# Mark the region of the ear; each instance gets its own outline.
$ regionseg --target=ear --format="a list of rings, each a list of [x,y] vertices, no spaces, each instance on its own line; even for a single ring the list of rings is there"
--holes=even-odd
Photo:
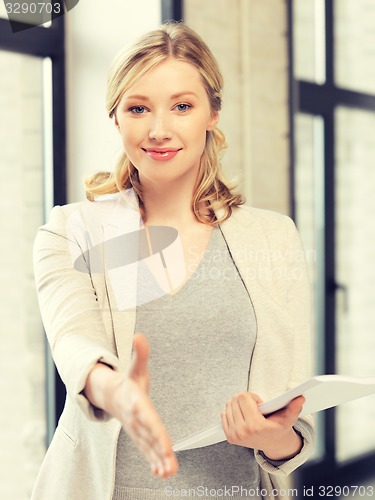
[[[207,131],[212,131],[216,126],[219,120],[219,112],[216,110],[215,110],[211,112],[211,114],[210,119],[207,126]]]
[[[118,120],[116,114],[114,114],[114,122],[117,129],[118,129],[120,128]]]

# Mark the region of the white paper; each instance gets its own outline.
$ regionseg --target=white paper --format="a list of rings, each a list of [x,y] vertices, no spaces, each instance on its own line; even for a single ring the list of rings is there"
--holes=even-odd
[[[301,395],[305,396],[305,402],[300,416],[312,413],[336,406],[345,402],[366,396],[375,393],[375,377],[365,378],[358,378],[346,376],[334,375],[320,375],[312,378],[279,396],[260,405],[259,408],[263,415],[268,415],[284,407],[294,398]],[[193,449],[218,443],[227,440],[220,422],[185,438],[174,444],[173,449],[175,451]]]

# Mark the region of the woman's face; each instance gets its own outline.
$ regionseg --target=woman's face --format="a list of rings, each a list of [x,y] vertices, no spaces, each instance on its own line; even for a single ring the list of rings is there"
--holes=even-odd
[[[126,154],[139,173],[140,180],[143,185],[155,182],[166,182],[180,180],[189,180],[194,183],[198,172],[200,161],[206,142],[206,131],[213,129],[218,121],[218,113],[211,111],[209,100],[199,72],[192,64],[169,58],[151,70],[122,97],[116,112],[116,123],[119,128]]]

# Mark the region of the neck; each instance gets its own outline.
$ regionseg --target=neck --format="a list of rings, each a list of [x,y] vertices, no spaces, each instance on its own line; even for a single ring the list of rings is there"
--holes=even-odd
[[[182,185],[171,182],[158,184],[146,185],[142,184],[144,205],[147,216],[146,224],[151,225],[169,225],[173,227],[185,227],[194,223],[198,223],[192,211],[191,205],[193,193],[193,189],[191,185]]]

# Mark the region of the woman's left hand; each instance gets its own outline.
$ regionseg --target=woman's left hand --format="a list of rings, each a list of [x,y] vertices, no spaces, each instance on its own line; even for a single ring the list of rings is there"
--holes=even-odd
[[[293,426],[296,422],[301,411],[304,401],[304,397],[300,396],[294,399],[284,408],[266,417],[264,417],[257,406],[263,402],[260,397],[253,393],[247,392],[243,392],[233,396],[233,398],[226,403],[226,408],[221,414],[222,426],[229,443],[241,446],[261,450],[270,460],[282,460],[291,458],[299,453],[303,445],[302,437],[294,431]]]

